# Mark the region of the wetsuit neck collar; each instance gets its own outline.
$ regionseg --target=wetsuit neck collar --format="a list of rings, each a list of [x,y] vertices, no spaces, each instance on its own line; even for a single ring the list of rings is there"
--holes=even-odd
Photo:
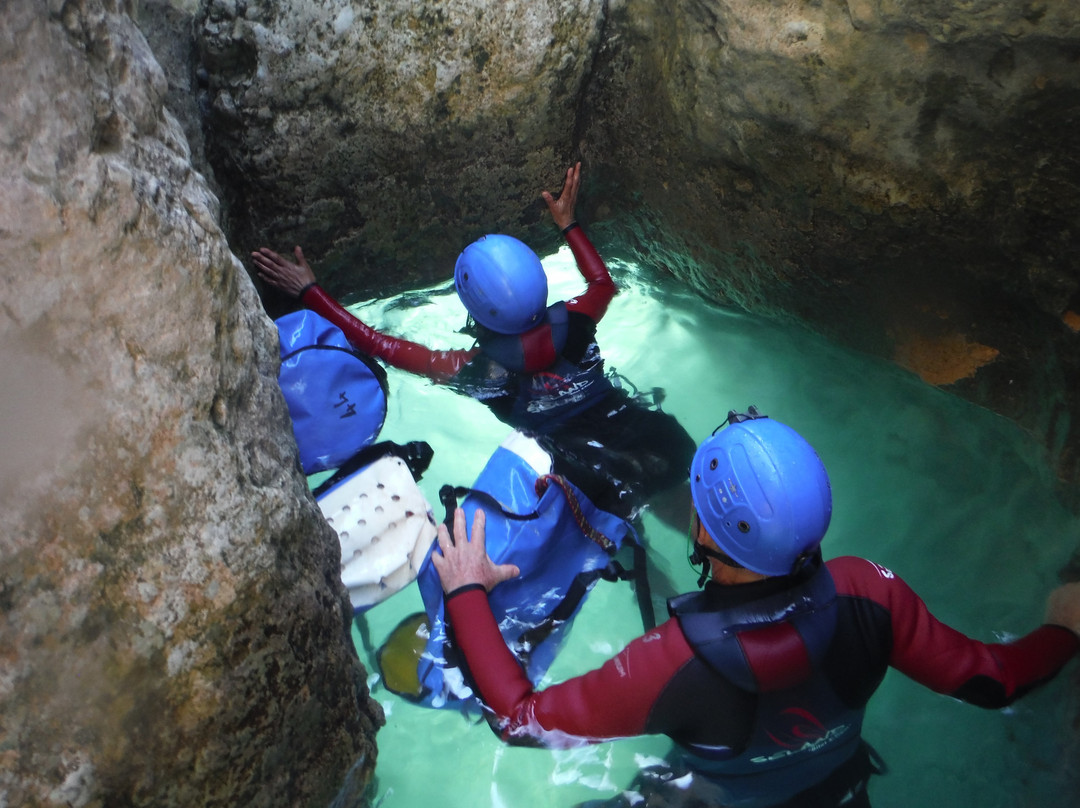
[[[804,583],[814,575],[823,563],[820,553],[804,565],[800,571],[792,575],[769,577],[758,581],[736,584],[722,584],[710,579],[704,585],[703,594],[710,607],[722,607],[739,605],[791,589]]]
[[[786,689],[808,680],[822,661],[834,634],[836,623],[836,590],[832,577],[817,556],[809,567],[794,575],[737,585],[711,585],[701,592],[693,592],[668,600],[668,608],[696,655],[738,687],[749,692],[763,693]]]
[[[560,301],[547,307],[540,322],[532,328],[520,334],[501,334],[482,328],[478,329],[477,343],[481,351],[489,358],[511,371],[521,373],[532,373],[543,369],[554,363],[566,346],[568,327],[566,303]]]

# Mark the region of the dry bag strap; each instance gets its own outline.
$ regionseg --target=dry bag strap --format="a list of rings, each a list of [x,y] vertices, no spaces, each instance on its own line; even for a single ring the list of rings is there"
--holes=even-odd
[[[539,477],[535,485],[537,496],[541,498],[551,484],[555,484],[562,490],[572,514],[582,533],[608,553],[613,554],[617,549],[615,542],[597,530],[586,520],[582,509],[573,490],[567,480],[560,475],[547,474]]]
[[[433,449],[424,441],[413,441],[403,445],[388,441],[383,441],[364,448],[343,463],[341,467],[329,477],[320,483],[312,493],[317,498],[340,482],[366,466],[386,456],[390,455],[400,458],[406,464],[415,481],[419,481],[426,470],[433,456]]]
[[[526,521],[535,519],[539,517],[539,512],[535,510],[528,513],[520,514],[509,510],[491,494],[485,491],[468,487],[454,486],[448,484],[441,487],[439,494],[440,502],[444,506],[445,515],[444,522],[452,531],[454,513],[460,497],[467,496],[474,496],[487,506],[490,511],[499,513],[506,519],[517,521]]]
[[[547,474],[538,478],[535,487],[538,496],[542,496],[552,482],[562,490],[572,514],[582,533],[608,553],[613,554],[617,551],[617,547],[613,541],[592,526],[586,519],[573,489],[562,475]],[[645,548],[637,541],[633,541],[634,564],[633,575],[627,577],[633,580],[640,613],[645,630],[651,630],[656,624],[651,599],[651,588],[649,584]]]

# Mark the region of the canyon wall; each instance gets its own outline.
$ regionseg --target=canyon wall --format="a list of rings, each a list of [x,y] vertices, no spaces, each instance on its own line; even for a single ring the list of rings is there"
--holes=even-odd
[[[168,91],[166,77],[123,2],[12,0],[0,12],[0,45],[7,77],[0,87],[0,254],[3,433],[0,476],[0,804],[15,806],[211,806],[358,805],[375,763],[374,733],[383,720],[350,639],[351,608],[339,578],[339,544],[307,490],[277,379],[277,332],[219,226],[218,201],[193,165],[182,128],[163,103]]]

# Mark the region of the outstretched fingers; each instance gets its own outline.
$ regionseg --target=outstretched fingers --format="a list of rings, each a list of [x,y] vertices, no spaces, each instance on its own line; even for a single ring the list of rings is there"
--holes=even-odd
[[[545,190],[541,195],[548,207],[557,226],[563,229],[574,221],[574,212],[580,181],[581,162],[577,162],[567,170],[562,191],[557,199],[549,192]]]
[[[293,262],[266,247],[262,247],[251,254],[260,278],[267,283],[295,297],[307,286],[315,282],[315,276],[303,255],[302,249],[298,245],[294,251],[298,263]]]
[[[1045,622],[1066,627],[1080,636],[1080,582],[1071,582],[1060,586],[1053,590],[1048,597],[1047,602]]]
[[[575,201],[580,183],[580,174],[581,164],[579,160],[575,165],[568,168],[565,182],[560,199],[564,196],[570,196]]]
[[[486,516],[482,510],[477,510],[474,516],[471,538],[466,528],[466,517],[463,509],[457,508],[454,514],[452,535],[445,525],[438,525],[438,553],[432,553],[432,561],[440,577],[444,591],[448,593],[463,587],[479,584],[489,591],[498,584],[520,574],[519,569],[513,564],[496,565],[486,553]]]
[[[454,524],[454,530],[455,540],[470,545],[474,555],[486,557],[486,515],[482,509],[477,509],[474,514],[473,525],[471,540],[466,528],[466,517],[464,509],[458,507],[455,511]]]

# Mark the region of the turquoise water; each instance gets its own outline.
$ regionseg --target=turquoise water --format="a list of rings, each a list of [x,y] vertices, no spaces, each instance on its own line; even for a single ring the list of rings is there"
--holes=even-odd
[[[1040,445],[1011,422],[934,389],[889,363],[844,350],[802,329],[776,324],[707,303],[648,270],[616,264],[610,268],[621,290],[599,327],[598,338],[608,365],[643,389],[665,388],[665,405],[698,441],[709,435],[729,409],[751,405],[795,427],[815,445],[831,474],[835,500],[825,555],[861,554],[889,567],[915,587],[939,617],[971,635],[991,641],[1024,633],[1040,621],[1045,597],[1080,536],[1080,524],[1052,495],[1052,476]],[[864,735],[884,757],[891,771],[870,785],[875,808],[898,806],[1044,806],[1066,803],[1068,719],[1074,710],[1066,676],[1006,711],[985,711],[933,694],[891,670],[868,711]],[[384,706],[387,722],[378,735],[379,754],[373,804],[385,808],[444,806],[545,808],[612,796],[630,784],[639,768],[662,759],[672,746],[665,737],[632,738],[569,751],[506,747],[486,726],[455,712],[418,707],[388,692],[380,681],[373,649],[353,630],[373,695]],[[427,440],[436,454],[420,485],[438,513],[438,488],[445,483],[469,485],[508,431],[484,406],[417,377],[390,370],[391,400],[383,440]],[[588,599],[547,679],[557,681],[596,667],[641,631],[639,612],[628,584],[599,583]],[[469,347],[472,339],[454,332],[466,319],[456,296],[437,287],[352,307],[372,326],[436,347]],[[644,520],[655,574],[682,592],[695,588],[696,573],[686,562],[686,540],[646,513]],[[403,617],[424,609],[415,585],[366,613],[367,638],[377,648]],[[568,251],[545,258],[554,300],[571,296],[583,287]],[[654,585],[658,614],[663,615],[663,586]]]

